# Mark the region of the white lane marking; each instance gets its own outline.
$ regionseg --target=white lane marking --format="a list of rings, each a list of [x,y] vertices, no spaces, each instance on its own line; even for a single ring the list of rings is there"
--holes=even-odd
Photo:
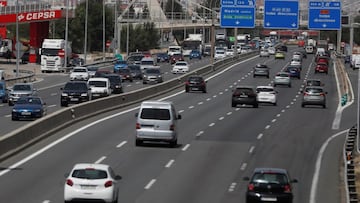
[[[280,112],[284,113],[286,110],[284,109]]]
[[[202,105],[204,103],[202,102],[198,102],[198,105]]]
[[[59,94],[57,93],[51,93],[50,96],[57,96]]]
[[[223,93],[224,92],[219,92],[219,95],[222,95]]]
[[[46,151],[51,148],[73,136],[82,131],[86,129],[102,122],[113,118],[133,111],[139,109],[140,106],[136,106],[138,107],[131,108],[112,115],[105,117],[93,122],[86,125],[72,132],[49,144],[30,155],[8,167],[7,169],[0,171],[0,176],[2,176],[14,169],[17,168],[23,164],[38,156]],[[255,56],[248,59],[244,60],[229,67],[215,74],[208,78],[207,77],[207,81],[218,76],[236,66],[237,65],[244,63],[253,59],[257,58],[259,56]],[[185,92],[184,90],[178,92],[163,98],[162,98],[157,101],[163,101],[181,94]],[[46,89],[50,87],[47,87],[43,89]]]
[[[128,142],[126,141],[124,141],[122,142],[115,147],[118,148],[119,148],[123,146]]]
[[[219,120],[223,120],[224,118],[225,117],[220,117]]]
[[[145,189],[150,189],[152,186],[156,181],[156,179],[152,179],[144,188]]]
[[[296,98],[294,98],[293,100],[295,103],[296,99]]]
[[[232,114],[232,112],[228,112],[227,114],[228,116]]]
[[[309,203],[316,203],[316,197],[318,186],[319,176],[321,168],[321,162],[323,158],[324,153],[327,147],[332,140],[338,136],[344,134],[342,133],[347,133],[348,130],[344,130],[342,131],[337,133],[328,138],[322,146],[318,154],[315,167],[315,171],[313,176],[310,194],[310,198]]]
[[[210,125],[209,123],[209,127],[211,127],[215,125],[215,123],[211,123]]]
[[[241,109],[239,108],[235,108],[235,111],[239,111]]]
[[[294,96],[297,98],[300,96],[298,95]]]
[[[276,119],[274,119],[271,121],[272,123],[276,122]]]
[[[233,85],[237,85],[237,82],[234,82]]]
[[[176,161],[172,159],[172,160],[169,161],[165,166],[166,168],[170,168],[171,166],[171,165]]]
[[[190,146],[190,144],[186,144],[182,149],[182,151],[186,151]]]
[[[267,129],[271,128],[270,127],[270,125],[268,125],[264,128]]]
[[[190,106],[187,108],[191,109],[195,107],[194,106]]]
[[[197,133],[196,136],[197,137],[201,136],[202,133],[203,135],[204,131],[201,131]]]
[[[234,87],[231,85],[228,87],[231,89]]]
[[[282,114],[277,114],[277,117],[280,117],[281,115]]]
[[[48,200],[45,200],[41,203],[50,203],[52,201]]]
[[[246,78],[244,77],[240,78],[243,80]]]
[[[263,137],[263,134],[261,132],[257,137],[258,141],[259,140]]]
[[[255,147],[253,146],[249,149],[249,153],[252,154],[255,149]]]
[[[210,101],[211,99],[212,98],[207,98],[206,101]]]
[[[218,97],[216,96],[218,95],[213,95],[214,98]]]
[[[13,116],[10,114],[4,116],[7,117],[7,118]]]
[[[58,106],[54,104],[55,105],[49,105],[48,108],[52,108]]]
[[[182,113],[185,112],[183,111],[185,110],[181,110],[177,112]]]
[[[42,88],[36,89],[39,91],[40,91],[52,88],[60,86],[64,86],[66,83],[58,83],[60,84],[56,84]]]
[[[293,102],[289,103],[292,105],[295,103]]]
[[[290,108],[289,104],[288,106],[287,104],[286,108]]]
[[[229,91],[230,90],[226,88],[225,91]]]
[[[241,82],[241,79],[238,79],[238,82]]]
[[[100,158],[96,161],[95,160],[95,164],[99,164],[100,163],[108,157],[105,156],[103,156]]]
[[[247,166],[247,163],[243,163],[240,168],[243,172],[246,168]]]
[[[233,184],[232,182],[228,190],[229,192],[233,192],[235,190],[237,183],[233,182]]]

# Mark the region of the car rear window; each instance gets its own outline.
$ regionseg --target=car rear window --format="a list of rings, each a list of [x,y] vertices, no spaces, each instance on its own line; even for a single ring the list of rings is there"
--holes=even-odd
[[[74,170],[72,174],[72,177],[82,179],[106,179],[108,177],[107,172],[103,170],[91,169],[76,169],[78,170]]]
[[[239,88],[235,90],[235,94],[252,94],[253,92],[254,91],[250,88],[240,88],[242,89]]]
[[[317,88],[308,88],[307,87],[306,92],[311,93],[322,93],[323,91],[323,89]]]
[[[288,183],[288,179],[286,175],[285,174],[277,173],[255,173],[252,179],[252,182],[257,183],[271,183],[282,184],[286,184]]]
[[[89,85],[91,86],[98,87],[106,87],[106,82],[104,81],[89,81]]]
[[[270,88],[257,88],[257,91],[260,92],[271,92],[275,90],[271,88]]]
[[[13,90],[17,91],[21,90],[19,91],[30,91],[31,89],[30,85],[15,85],[13,88]]]
[[[140,118],[145,119],[162,120],[170,120],[170,113],[169,109],[161,109],[147,108],[143,108],[141,112]]]
[[[84,83],[67,83],[64,88],[66,90],[82,90],[87,89],[87,85]]]

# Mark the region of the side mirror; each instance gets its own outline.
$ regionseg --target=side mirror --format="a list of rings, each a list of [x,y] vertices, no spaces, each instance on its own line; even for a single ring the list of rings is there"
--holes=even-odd
[[[182,119],[182,117],[183,116],[179,115],[178,114],[177,119]]]

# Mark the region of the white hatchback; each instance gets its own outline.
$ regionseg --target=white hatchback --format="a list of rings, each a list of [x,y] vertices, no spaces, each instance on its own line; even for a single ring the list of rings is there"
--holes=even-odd
[[[117,181],[121,179],[121,176],[115,175],[115,174],[110,166],[103,164],[82,163],[76,164],[68,175],[66,175],[66,179],[64,187],[64,201],[67,202],[73,201],[96,200],[101,200],[107,203],[117,202],[118,196],[118,185]]]
[[[273,86],[257,86],[256,90],[257,94],[257,99],[259,103],[270,103],[274,105],[277,105],[277,93],[278,93],[274,88]]]
[[[177,73],[185,73],[189,72],[189,66],[187,62],[185,61],[179,61],[175,63],[172,69],[172,73],[176,74]]]
[[[217,49],[216,51],[215,49],[214,59],[216,60],[220,60],[225,58],[226,57],[225,50],[223,49]]]

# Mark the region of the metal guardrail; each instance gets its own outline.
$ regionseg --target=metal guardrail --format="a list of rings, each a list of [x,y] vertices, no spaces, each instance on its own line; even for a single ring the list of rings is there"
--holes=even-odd
[[[85,119],[99,114],[128,106],[160,95],[171,91],[182,86],[189,75],[193,74],[206,75],[213,72],[233,64],[238,61],[257,55],[258,51],[256,51],[245,54],[243,54],[215,62],[214,66],[208,65],[168,81],[141,89],[118,95],[113,95],[95,100],[60,109],[60,110],[39,119],[9,133],[0,138],[0,161],[4,160],[31,145],[70,125]]]
[[[358,127],[354,126],[348,131],[344,147],[344,156],[345,168],[344,175],[345,183],[346,197],[347,203],[358,203],[359,201],[356,186],[355,163],[354,165],[353,154],[357,152],[356,151],[355,146],[356,146],[357,128]]]

